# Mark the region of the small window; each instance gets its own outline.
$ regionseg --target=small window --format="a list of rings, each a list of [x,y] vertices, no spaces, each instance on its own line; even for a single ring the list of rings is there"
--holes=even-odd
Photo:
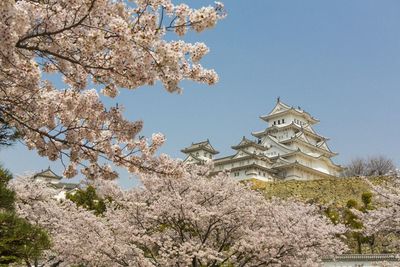
[[[278,120],[278,124],[280,124],[280,120]]]
[[[274,121],[274,125],[276,125],[276,121]]]
[[[285,121],[286,120],[282,119],[282,123],[285,123]]]

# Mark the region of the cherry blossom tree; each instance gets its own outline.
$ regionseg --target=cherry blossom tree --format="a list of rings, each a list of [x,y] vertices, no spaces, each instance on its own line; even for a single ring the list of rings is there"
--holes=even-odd
[[[217,82],[218,77],[214,70],[205,69],[198,63],[209,50],[204,43],[191,44],[178,39],[190,30],[199,32],[212,27],[225,15],[222,4],[194,9],[184,4],[174,4],[169,0],[133,0],[129,1],[99,0],[2,0],[0,5],[0,116],[2,123],[18,132],[29,149],[36,149],[40,155],[52,160],[62,159],[65,166],[65,177],[74,177],[79,169],[89,178],[101,177],[109,180],[117,176],[108,163],[127,168],[131,172],[153,172],[171,175],[180,174],[180,166],[175,166],[165,157],[153,157],[154,151],[165,141],[162,134],[154,134],[150,140],[136,138],[143,125],[141,121],[131,122],[122,117],[123,108],[118,106],[107,108],[101,101],[99,93],[112,98],[118,95],[119,88],[135,89],[145,85],[153,85],[159,80],[168,92],[180,92],[179,82],[185,79],[210,84]],[[52,72],[65,84],[65,88],[57,89],[48,78]],[[172,41],[165,39],[168,32],[177,34],[178,38]]]
[[[18,207],[20,215],[48,230],[53,239],[53,249],[47,254],[54,256],[53,260],[63,265],[82,264],[91,266],[319,266],[322,257],[342,253],[346,247],[338,237],[346,230],[340,225],[334,225],[313,205],[276,199],[268,200],[262,195],[233,180],[225,173],[209,178],[206,167],[192,166],[185,170],[183,175],[177,178],[155,174],[146,174],[142,175],[143,187],[124,190],[114,182],[98,179],[92,183],[100,197],[112,200],[106,202],[106,210],[101,216],[95,216],[94,212],[80,208],[68,199],[60,203],[53,197],[58,192],[25,178],[14,181],[13,187],[18,193]]]
[[[392,243],[391,246],[398,252],[400,248],[399,238],[400,234],[400,171],[398,170],[391,173],[392,179],[383,184],[378,186],[373,184],[368,181],[373,189],[377,199],[378,199],[378,208],[365,214],[360,214],[361,217],[365,226],[365,232],[368,234],[379,234],[385,236],[391,236]],[[397,236],[396,239],[392,236]]]

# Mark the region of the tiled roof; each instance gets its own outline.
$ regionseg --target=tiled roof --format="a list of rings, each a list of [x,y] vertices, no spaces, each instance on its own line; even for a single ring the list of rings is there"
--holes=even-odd
[[[213,154],[218,154],[219,152],[213,148],[208,139],[205,141],[200,142],[196,143],[193,143],[188,147],[181,150],[181,152],[185,153],[189,153],[195,151],[204,150],[209,152]]]
[[[51,167],[47,168],[49,169],[43,170],[40,172],[35,174],[34,177],[35,178],[40,177],[54,179],[61,180],[62,178],[62,177],[54,173],[50,168]]]
[[[241,148],[250,146],[255,147],[261,150],[266,150],[267,148],[251,140],[250,140],[243,136],[242,140],[241,141],[238,145],[232,146],[232,150],[233,149],[237,150]]]

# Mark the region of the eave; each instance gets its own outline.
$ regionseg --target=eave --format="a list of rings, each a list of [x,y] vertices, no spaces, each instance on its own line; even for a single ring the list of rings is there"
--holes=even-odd
[[[323,176],[327,178],[335,178],[337,177],[330,174],[323,172],[320,171],[304,165],[296,161],[297,162],[286,164],[287,165],[276,166],[278,167],[273,167],[273,169],[285,169],[294,167],[295,168],[300,168],[306,170],[310,172],[315,173],[321,176]]]
[[[235,167],[231,168],[228,170],[217,170],[210,172],[211,175],[216,174],[220,172],[227,171],[231,172],[243,170],[254,168],[259,169],[263,171],[267,172],[271,174],[276,174],[277,172],[277,171],[271,168],[268,168],[260,165],[256,163],[251,163],[251,164],[240,166]]]
[[[268,134],[267,137],[273,142],[280,147],[286,150],[287,152],[288,153],[289,153],[294,151],[296,151],[291,148],[278,141],[276,138]]]
[[[296,137],[297,138],[292,138],[284,140],[281,141],[281,143],[285,144],[287,143],[296,142],[298,141],[313,149],[315,149],[323,154],[329,155],[329,157],[332,157],[338,155],[338,153],[335,153],[331,151],[328,151],[326,150],[311,144],[300,139]]]
[[[214,165],[214,166],[219,165],[230,163],[239,162],[245,160],[254,159],[267,161],[267,162],[272,164],[272,161],[268,157],[263,155],[263,156],[255,154],[246,153],[247,155],[242,157],[234,158],[235,155],[229,156],[222,158],[216,159],[213,161]]]
[[[310,124],[314,124],[319,123],[319,120],[311,116],[308,112],[302,111],[300,111],[292,107],[293,108],[291,108],[287,110],[283,110],[283,111],[272,114],[264,115],[260,116],[260,120],[261,119],[267,122],[268,122],[272,119],[289,113],[300,116],[306,119]]]
[[[205,141],[204,141],[196,143],[192,143],[192,145],[188,147],[181,150],[181,152],[187,154],[192,152],[196,152],[202,150],[206,151],[214,155],[219,153],[219,151],[215,150],[210,143],[208,139]]]
[[[299,149],[298,150],[291,153],[285,154],[286,155],[281,155],[282,158],[288,157],[293,155],[300,154],[309,158],[318,160],[318,159],[322,160],[326,160],[331,164],[331,168],[332,167],[339,171],[343,170],[343,168],[341,166],[334,163],[332,161],[329,157],[327,157],[324,155],[323,154],[317,157],[315,157],[304,152]]]
[[[187,154],[193,152],[195,152],[203,150],[208,152],[214,155],[218,154],[219,152],[220,151],[213,150],[206,147],[197,147],[195,148],[186,148],[181,150],[181,152]]]
[[[267,148],[261,145],[254,143],[247,143],[245,144],[238,145],[234,146],[231,146],[232,149],[237,150],[249,147],[253,147],[263,151],[267,150]]]
[[[63,179],[63,177],[56,174],[49,168],[44,171],[42,171],[38,173],[34,174],[33,178],[41,177],[45,178],[61,180]],[[46,173],[50,173],[51,174],[46,174]]]
[[[232,146],[230,147],[233,149],[238,150],[242,148],[251,147],[253,147],[264,151],[268,149],[263,146],[254,142],[254,141],[247,139],[244,135],[241,141],[238,145]]]
[[[262,137],[266,135],[271,131],[276,129],[279,130],[284,130],[290,128],[294,128],[300,131],[303,131],[305,134],[324,141],[328,141],[330,139],[323,136],[317,134],[308,130],[305,128],[298,125],[293,122],[292,123],[281,126],[277,125],[273,125],[262,131],[258,132],[252,132],[251,134],[256,137],[258,138]]]
[[[252,163],[252,164],[240,166],[231,168],[230,170],[231,172],[234,171],[246,169],[255,168],[268,172],[276,173],[276,171],[270,168],[265,167],[255,163]]]

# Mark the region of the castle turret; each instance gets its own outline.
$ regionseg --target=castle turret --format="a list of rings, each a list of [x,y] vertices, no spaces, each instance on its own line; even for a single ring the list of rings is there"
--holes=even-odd
[[[331,151],[327,144],[328,138],[321,136],[313,129],[313,125],[320,122],[307,112],[298,107],[298,108],[291,107],[278,99],[277,103],[273,109],[269,114],[259,117],[268,123],[268,127],[264,130],[259,132],[252,132],[253,136],[261,139],[261,144],[269,148],[264,154],[272,159],[281,158],[287,162],[284,164],[276,164],[274,167],[282,178],[303,179],[312,179],[336,176],[342,171],[341,166],[334,164],[331,158],[338,154]]]
[[[257,179],[267,181],[271,181],[289,179],[306,180],[328,178],[338,176],[342,170],[342,167],[333,163],[331,158],[338,155],[328,147],[327,141],[330,140],[317,133],[312,126],[320,122],[300,107],[294,108],[284,103],[278,98],[275,106],[270,113],[259,117],[268,123],[267,128],[262,131],[254,132],[251,134],[256,137],[255,141],[243,137],[239,144],[231,147],[236,151],[233,155],[215,159],[212,157],[218,153],[210,144],[208,140],[198,143],[194,143],[189,147],[182,150],[187,156],[184,162],[193,163],[199,163],[209,160],[213,160],[214,164],[213,174],[222,171],[230,171],[232,177],[240,180],[245,179]]]
[[[181,150],[181,152],[187,155],[186,160],[185,158],[184,162],[193,163],[201,163],[205,161],[212,160],[213,160],[214,156],[219,153],[218,151],[213,148],[208,139],[205,141],[200,142],[196,143],[193,143],[188,147]]]

